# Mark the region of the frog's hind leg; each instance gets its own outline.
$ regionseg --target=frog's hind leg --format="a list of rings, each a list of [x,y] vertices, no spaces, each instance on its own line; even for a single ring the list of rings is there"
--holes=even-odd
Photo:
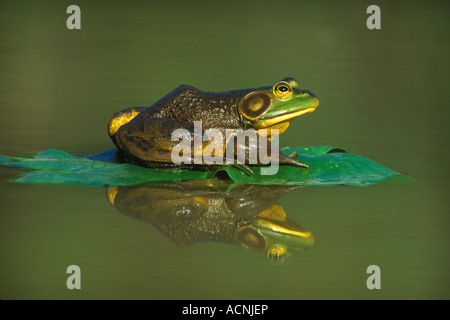
[[[145,119],[135,119],[119,128],[115,136],[118,147],[129,160],[138,164],[151,167],[158,166],[172,166],[176,165],[172,161],[172,149],[180,143],[178,139],[172,140],[172,134],[178,129],[186,130],[190,134],[194,130],[193,125],[178,122],[172,119],[160,118],[147,118]],[[191,145],[189,140],[189,154]]]
[[[120,135],[120,130],[117,139],[121,153],[124,158],[125,162],[129,162],[148,167],[167,167],[171,166],[171,151],[168,149],[159,147],[156,142],[142,137],[138,135]]]
[[[108,133],[115,145],[118,146],[117,143],[116,134],[119,129],[119,128],[128,123],[133,119],[140,113],[148,107],[132,107],[118,112],[114,114],[108,124]]]

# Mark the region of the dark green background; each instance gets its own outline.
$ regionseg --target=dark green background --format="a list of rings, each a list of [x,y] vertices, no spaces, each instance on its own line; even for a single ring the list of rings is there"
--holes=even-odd
[[[411,299],[450,298],[449,279],[448,142],[449,106],[449,5],[443,1],[287,1],[126,1],[2,1],[0,5],[0,155],[18,155],[39,152],[52,147],[70,152],[95,153],[113,147],[106,133],[106,125],[112,113],[129,106],[150,105],[183,82],[209,92],[269,85],[286,76],[296,77],[302,88],[312,90],[320,99],[320,106],[314,113],[299,117],[280,138],[281,146],[328,145],[344,148],[349,152],[362,155],[416,179],[415,183],[359,188],[304,188],[283,196],[280,201],[289,217],[314,233],[316,245],[302,254],[294,254],[282,265],[271,265],[263,254],[227,244],[205,242],[181,249],[151,226],[121,214],[107,203],[103,189],[68,185],[52,186],[18,185],[6,181],[21,170],[0,167],[0,299],[83,298],[193,299]],[[82,290],[71,291],[66,288],[66,267],[72,264],[80,265],[82,273]],[[368,30],[366,9],[372,3],[381,7],[382,30]],[[373,263],[381,267],[381,290],[368,290],[366,268]],[[81,30],[68,30],[66,9],[72,3],[81,7]]]

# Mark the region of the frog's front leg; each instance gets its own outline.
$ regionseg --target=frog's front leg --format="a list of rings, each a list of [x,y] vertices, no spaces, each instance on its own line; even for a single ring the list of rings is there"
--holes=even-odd
[[[299,155],[298,152],[294,152],[288,156],[287,156],[280,151],[279,154],[279,164],[284,165],[289,165],[299,167],[301,167],[309,169],[310,167],[309,165],[302,163],[294,159],[296,157]]]

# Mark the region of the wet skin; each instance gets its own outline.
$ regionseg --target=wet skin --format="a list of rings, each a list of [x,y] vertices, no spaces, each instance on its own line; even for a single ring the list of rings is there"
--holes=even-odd
[[[227,129],[254,129],[259,135],[263,135],[261,129],[267,129],[267,135],[270,140],[271,129],[278,129],[280,134],[285,131],[295,117],[314,111],[319,103],[318,98],[309,91],[300,89],[298,82],[291,78],[285,78],[272,86],[253,89],[236,90],[218,93],[204,92],[190,86],[182,85],[149,107],[135,107],[126,109],[113,115],[108,125],[108,133],[126,161],[132,162],[147,167],[178,167],[171,160],[172,149],[180,142],[170,139],[175,129],[187,129],[193,137],[194,130],[194,121],[202,121],[202,131],[213,128],[223,131]],[[288,157],[279,152],[279,164],[310,168],[306,165],[293,159],[294,154]],[[202,151],[206,148],[209,142],[203,142]],[[197,168],[209,167],[204,163]],[[247,148],[258,148],[256,145]]]

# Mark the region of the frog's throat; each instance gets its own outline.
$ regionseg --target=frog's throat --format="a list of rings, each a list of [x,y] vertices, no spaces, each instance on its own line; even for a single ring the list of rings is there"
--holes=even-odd
[[[280,204],[276,203],[267,209],[259,213],[252,223],[253,226],[267,229],[280,234],[283,234],[306,239],[314,244],[314,237],[310,231],[304,229],[288,218],[283,208]]]
[[[258,128],[266,128],[272,126],[281,122],[283,122],[287,121],[304,114],[313,112],[316,108],[318,106],[313,106],[307,108],[296,111],[291,112],[280,115],[278,115],[268,118],[257,120]]]

